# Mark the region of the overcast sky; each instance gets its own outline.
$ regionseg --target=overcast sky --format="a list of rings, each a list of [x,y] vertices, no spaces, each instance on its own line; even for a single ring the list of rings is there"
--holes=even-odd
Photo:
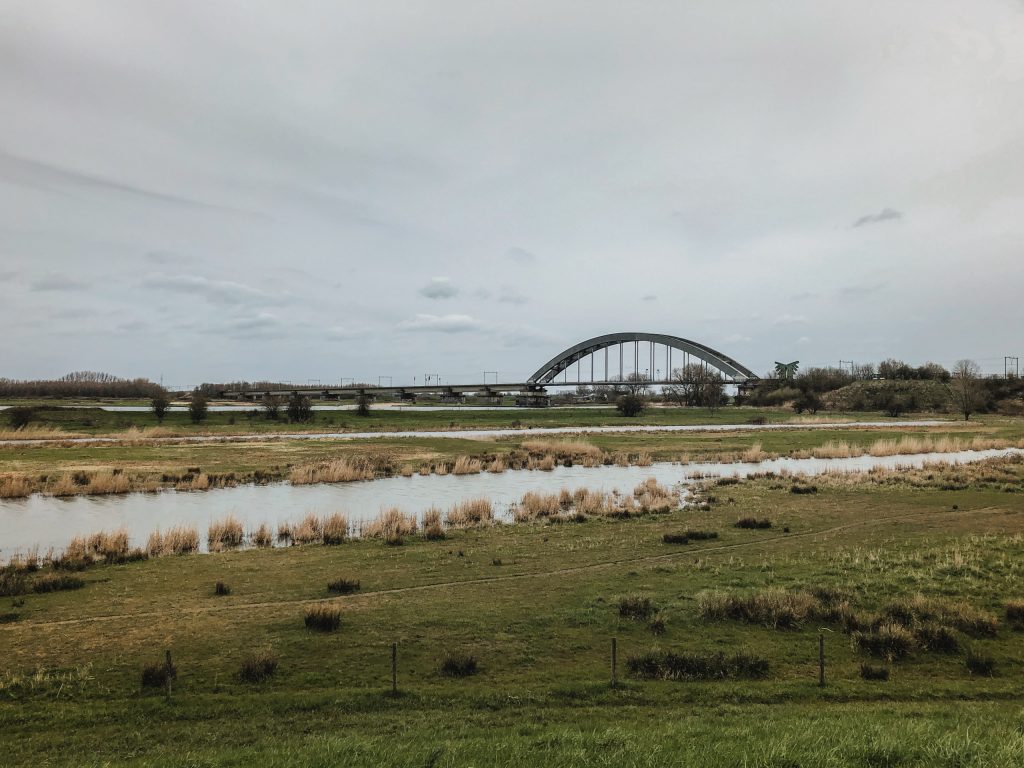
[[[764,373],[775,360],[820,364],[899,357],[916,362],[974,357],[988,370],[1002,370],[1002,355],[1024,354],[1024,9],[1021,0],[808,2],[355,2],[4,0],[0,19],[0,377],[50,377],[81,368],[160,378],[172,385],[240,379],[421,378],[425,371],[468,382],[496,370],[503,381],[521,379],[558,351],[591,336],[623,329],[669,333],[703,342]]]

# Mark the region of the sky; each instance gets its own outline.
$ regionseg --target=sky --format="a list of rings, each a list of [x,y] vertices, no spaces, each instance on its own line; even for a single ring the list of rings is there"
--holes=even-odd
[[[1020,0],[837,2],[557,2],[158,0],[3,0],[0,14],[0,377],[48,379],[75,370],[98,370],[180,386],[234,380],[421,382],[426,372],[450,381],[521,380],[554,354],[588,337],[619,331],[665,332],[704,343],[763,373],[777,360],[818,366],[896,358],[952,364],[965,356],[1001,373],[1004,355],[1024,355],[1024,5]]]

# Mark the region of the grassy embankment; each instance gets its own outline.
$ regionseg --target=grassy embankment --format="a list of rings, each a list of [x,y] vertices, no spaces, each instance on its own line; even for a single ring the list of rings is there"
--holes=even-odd
[[[497,439],[475,439],[436,437],[393,438],[384,433],[378,438],[358,440],[282,440],[200,443],[138,440],[134,433],[122,434],[124,439],[114,443],[75,444],[53,443],[40,445],[10,444],[0,446],[0,479],[14,496],[14,490],[52,492],[60,486],[83,493],[91,478],[107,479],[115,471],[128,480],[105,486],[121,490],[167,487],[202,487],[286,479],[293,467],[338,459],[370,460],[378,475],[418,471],[424,467],[432,471],[444,463],[450,467],[460,455],[489,460],[520,450],[528,435]],[[854,451],[878,441],[917,437],[940,440],[946,436],[969,442],[974,437],[1014,443],[1024,438],[1024,419],[986,417],[968,422],[946,422],[934,427],[892,428],[855,428],[836,425],[828,428],[754,432],[636,433],[590,434],[586,439],[610,456],[647,454],[655,461],[737,460],[757,445],[762,456],[791,455],[812,451],[830,443],[847,443]],[[701,422],[707,415],[683,409],[663,409],[657,416],[665,423]],[[488,418],[505,427],[515,424],[514,414],[492,411]],[[592,412],[562,411],[561,422],[595,417]],[[635,424],[639,421],[610,415],[603,419],[613,425]],[[714,415],[723,421],[736,420],[735,412],[721,411]],[[774,412],[773,420],[779,420],[786,412]],[[204,475],[202,484],[193,482]],[[437,413],[425,414],[436,419]]]
[[[453,531],[442,542],[410,538],[396,548],[373,539],[342,544],[165,558],[84,570],[81,589],[27,595],[21,605],[4,606],[0,635],[0,746],[10,764],[135,764],[436,765],[1009,765],[1024,761],[1020,675],[1024,637],[1005,616],[1006,603],[1024,596],[1024,496],[1004,490],[1021,486],[1024,464],[922,472],[878,482],[826,478],[813,494],[793,494],[789,483],[768,479],[711,488],[712,508],[565,525],[537,523]],[[769,664],[764,678],[685,681],[635,679],[628,674],[628,659],[653,651],[706,654],[744,652]],[[907,619],[908,655],[891,662],[856,650],[845,623],[852,614],[866,633],[914,607],[918,592],[940,607],[944,652],[921,647],[937,634]],[[760,595],[764,614],[749,622],[701,614],[709,590],[739,598]],[[144,665],[160,661],[169,647],[178,670],[172,701],[139,686]],[[277,661],[276,671],[262,683],[245,683],[238,676],[245,656],[268,650]],[[304,616],[313,604],[340,610],[337,632],[307,630]],[[441,674],[448,655],[475,657],[477,673],[466,678]],[[827,627],[828,686],[817,688],[817,628]],[[652,606],[648,620],[621,616],[623,597],[648,598]],[[718,538],[670,546],[662,536],[690,529],[718,533]],[[619,640],[621,686],[608,685],[608,648],[612,636]],[[399,642],[399,697],[389,696],[390,642]],[[356,593],[333,597],[326,585],[341,578],[361,583]],[[787,629],[786,599],[768,589],[785,589],[803,615]],[[890,670],[887,682],[861,679],[863,662]],[[829,615],[813,607],[813,592],[845,606]],[[771,520],[771,529],[747,530],[733,525],[741,517]],[[967,656],[995,663],[993,676],[967,669]],[[219,580],[230,594],[214,594]]]

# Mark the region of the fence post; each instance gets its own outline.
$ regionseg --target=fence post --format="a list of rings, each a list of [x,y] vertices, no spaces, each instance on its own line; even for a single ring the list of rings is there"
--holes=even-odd
[[[397,642],[393,642],[391,646],[391,662],[392,684],[392,695],[397,695],[398,690],[397,687]]]
[[[171,701],[172,689],[172,672],[173,668],[171,652],[168,648],[165,653],[165,675],[166,697],[167,701]]]
[[[825,647],[824,634],[819,631],[819,687],[825,687]]]
[[[617,687],[617,638],[612,636],[611,641],[611,687]]]

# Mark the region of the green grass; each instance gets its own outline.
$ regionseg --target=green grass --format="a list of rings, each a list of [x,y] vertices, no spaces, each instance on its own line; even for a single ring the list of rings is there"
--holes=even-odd
[[[885,682],[864,681],[859,671],[866,660],[836,624],[825,633],[829,685],[817,688],[818,621],[784,629],[700,618],[695,598],[701,591],[836,587],[847,591],[859,611],[876,612],[917,593],[963,602],[1001,616],[1024,582],[1024,495],[977,488],[956,491],[824,482],[816,495],[790,495],[788,484],[765,480],[728,487],[732,503],[625,520],[593,520],[573,526],[536,524],[455,531],[444,542],[409,538],[400,549],[377,541],[168,558],[86,569],[83,590],[28,595],[15,620],[0,624],[0,751],[11,764],[258,765],[827,765],[1011,765],[1024,759],[1019,671],[1024,661],[1024,636],[1002,623],[995,637],[970,638],[971,653],[994,661],[995,676],[972,674],[960,655],[913,650]],[[746,653],[769,661],[767,678],[692,682],[632,679],[625,668],[628,657],[666,651],[678,654]],[[172,702],[139,687],[140,669],[171,649],[177,671]],[[666,621],[664,635],[654,636],[644,622],[620,617],[621,597],[648,597]],[[237,677],[244,658],[265,649],[279,662],[274,675],[255,686]],[[341,609],[341,629],[330,634],[306,631],[302,618],[313,604]],[[452,678],[438,672],[447,652],[470,654],[479,662],[478,675]],[[689,528],[719,531],[720,538],[666,548],[663,534]],[[341,572],[361,575],[360,593],[326,598],[325,586]],[[777,523],[771,531],[733,528],[737,516],[770,517]],[[618,638],[620,687],[609,687],[609,638]],[[399,697],[390,697],[390,643],[399,643]],[[213,600],[209,587],[220,578],[232,585],[231,594]]]

